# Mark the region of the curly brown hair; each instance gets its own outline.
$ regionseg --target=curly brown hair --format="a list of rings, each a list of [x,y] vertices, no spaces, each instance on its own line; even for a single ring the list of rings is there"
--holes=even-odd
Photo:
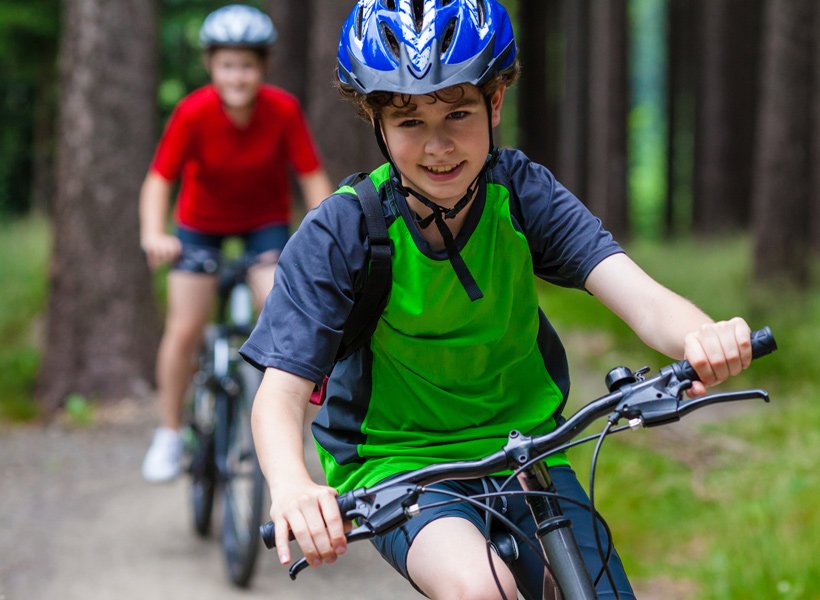
[[[357,111],[358,116],[369,122],[371,117],[379,118],[383,109],[389,106],[397,108],[406,108],[411,106],[412,95],[378,91],[365,94],[356,91],[351,87],[342,83],[336,70],[335,85],[342,97],[353,104]],[[503,85],[509,87],[519,79],[521,68],[517,58],[513,64],[479,87],[480,94],[485,97],[490,97]],[[460,100],[464,94],[463,83],[431,93],[427,95],[434,99],[449,103],[454,103]]]

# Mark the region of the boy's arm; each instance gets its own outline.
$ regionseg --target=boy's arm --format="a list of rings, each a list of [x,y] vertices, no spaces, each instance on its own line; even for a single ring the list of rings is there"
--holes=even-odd
[[[177,237],[167,234],[165,229],[172,188],[172,183],[153,171],[149,171],[141,188],[139,213],[140,217],[140,240],[141,246],[147,257],[150,267],[155,268],[176,258],[181,251],[181,245]]]
[[[658,283],[624,254],[615,254],[603,260],[592,270],[586,281],[586,289],[626,322],[647,345],[673,358],[687,358],[702,380],[693,384],[692,393],[701,394],[705,392],[705,387],[717,384],[745,369],[751,362],[750,328],[742,318],[736,317],[727,321],[715,322],[692,303]]]
[[[268,368],[255,398],[252,414],[252,429],[257,454],[268,484],[272,503],[270,515],[275,525],[276,545],[281,563],[286,564],[291,560],[288,544],[288,535],[291,530],[309,564],[315,567],[324,562],[333,563],[346,549],[343,523],[335,500],[336,491],[329,487],[317,484],[312,479],[305,464],[303,426],[305,411],[314,383],[279,369]]]
[[[312,209],[319,205],[322,201],[333,193],[333,189],[325,171],[320,168],[310,173],[298,176],[298,182],[308,210]]]

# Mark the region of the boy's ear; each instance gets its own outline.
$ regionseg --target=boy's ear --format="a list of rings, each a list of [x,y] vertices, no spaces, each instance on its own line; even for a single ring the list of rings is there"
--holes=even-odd
[[[501,118],[501,111],[503,104],[504,97],[507,86],[502,84],[492,95],[490,101],[492,111],[491,118],[492,127],[496,127],[500,124]]]

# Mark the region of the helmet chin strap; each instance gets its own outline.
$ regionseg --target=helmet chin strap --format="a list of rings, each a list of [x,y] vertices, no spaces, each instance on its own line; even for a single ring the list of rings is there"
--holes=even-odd
[[[448,258],[462,285],[472,301],[482,298],[483,294],[459,252],[452,234],[444,220],[454,218],[469,204],[478,189],[481,178],[488,169],[493,167],[498,159],[498,152],[493,140],[490,97],[485,97],[488,119],[490,149],[487,158],[479,172],[470,184],[461,199],[451,208],[443,207],[416,190],[407,188],[402,181],[402,175],[389,152],[379,118],[374,118],[374,132],[379,148],[390,164],[393,172],[392,180],[395,188],[405,198],[411,194],[432,211],[427,217],[421,218],[416,214],[416,222],[422,230],[434,222],[444,242]]]

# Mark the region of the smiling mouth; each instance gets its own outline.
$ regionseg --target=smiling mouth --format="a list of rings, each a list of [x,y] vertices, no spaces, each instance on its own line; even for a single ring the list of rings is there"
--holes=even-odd
[[[437,165],[425,166],[424,168],[432,173],[440,175],[450,173],[456,170],[463,163],[459,163],[454,165]]]

